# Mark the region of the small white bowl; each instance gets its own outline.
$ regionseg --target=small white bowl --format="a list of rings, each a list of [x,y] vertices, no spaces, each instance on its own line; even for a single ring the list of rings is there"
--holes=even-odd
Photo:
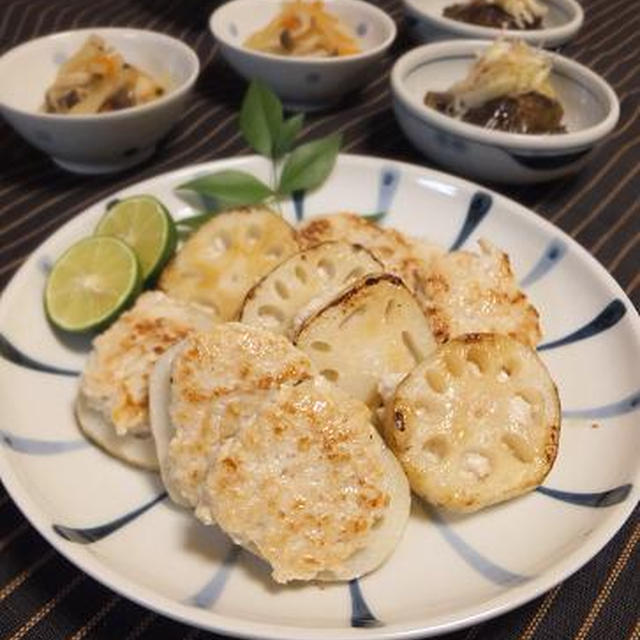
[[[397,31],[395,23],[385,12],[362,0],[325,0],[326,9],[337,16],[357,36],[362,52],[354,55],[328,58],[319,58],[277,55],[251,50],[243,46],[246,39],[255,32],[263,28],[282,10],[282,0],[233,0],[222,5],[210,17],[210,28],[221,48],[221,53],[235,70],[248,80],[258,79],[270,86],[288,108],[307,111],[326,108],[337,102],[346,94],[363,86],[380,72],[378,63],[395,38]]]
[[[548,53],[552,60],[551,82],[563,107],[567,133],[539,135],[519,134],[490,130],[447,116],[423,104],[427,91],[445,91],[454,83],[465,77],[477,54],[490,46],[491,42],[455,40],[421,46],[408,52],[397,61],[392,70],[391,79],[395,115],[402,130],[417,148],[443,166],[463,175],[483,180],[507,183],[531,183],[549,180],[578,171],[586,163],[589,153],[615,126],[619,117],[619,103],[615,93],[606,81],[582,65],[558,54]]]
[[[448,18],[443,15],[444,8],[454,4],[467,2],[469,0],[403,0],[409,28],[412,34],[417,40],[425,42],[456,38],[493,39],[501,35],[520,38],[530,44],[550,48],[556,47],[570,40],[582,26],[584,15],[581,5],[575,0],[542,0],[549,11],[543,19],[543,28],[530,30],[504,30],[470,24]]]
[[[16,47],[0,57],[0,110],[8,122],[30,143],[51,156],[54,162],[69,171],[96,174],[122,170],[147,159],[153,152],[158,142],[181,116],[185,100],[199,73],[199,59],[191,48],[170,36],[150,31],[125,28],[92,28],[57,33],[30,41]],[[170,86],[166,95],[145,105],[107,113],[82,115],[47,114],[41,111],[46,89],[51,85],[61,64],[76,52],[91,33],[101,36],[129,62],[156,77],[168,80]]]

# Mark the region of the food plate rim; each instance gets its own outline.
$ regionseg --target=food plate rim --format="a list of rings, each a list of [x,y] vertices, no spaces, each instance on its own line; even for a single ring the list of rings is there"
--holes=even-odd
[[[396,623],[371,628],[305,627],[257,622],[195,608],[168,598],[150,588],[139,585],[98,560],[82,547],[57,537],[44,513],[20,481],[10,464],[0,464],[0,478],[10,496],[23,514],[40,534],[60,553],[82,571],[115,592],[151,610],[180,622],[237,637],[273,640],[318,640],[325,637],[334,640],[352,640],[356,638],[392,639],[425,637],[456,630],[485,621],[514,609],[536,598],[579,570],[601,550],[622,527],[635,508],[640,494],[640,464],[636,466],[631,493],[625,501],[608,509],[609,513],[580,547],[537,576],[481,603],[464,608],[459,612],[437,615],[422,622]],[[508,209],[509,213],[542,229],[545,234],[557,236],[581,256],[593,276],[626,304],[636,339],[640,345],[640,318],[633,305],[613,276],[584,248],[564,231],[536,213],[511,199],[479,184],[424,166],[371,155],[340,154],[335,170],[339,172],[341,163],[353,163],[378,168],[393,168],[450,184],[464,192],[483,191]],[[144,190],[151,183],[201,172],[253,164],[258,159],[267,162],[258,156],[249,155],[214,160],[170,170],[127,185],[96,201],[71,218],[39,244],[12,277],[0,296],[0,311],[9,294],[26,274],[44,245],[54,237],[65,233],[92,209],[134,189]],[[6,456],[0,453],[0,462]]]

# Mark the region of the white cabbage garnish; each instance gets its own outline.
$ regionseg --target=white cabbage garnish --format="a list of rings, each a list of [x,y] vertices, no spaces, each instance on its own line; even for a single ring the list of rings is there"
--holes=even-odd
[[[488,4],[493,4],[498,6],[511,15],[520,29],[525,28],[528,23],[534,22],[536,18],[542,18],[547,12],[547,8],[542,5],[536,0],[488,0]]]
[[[555,100],[556,95],[549,81],[552,64],[551,59],[540,50],[530,48],[527,44],[521,41],[509,41],[500,39],[487,48],[471,68],[466,78],[452,86],[448,91],[454,96],[454,110],[458,113],[480,106],[493,99],[509,95],[513,96],[529,92],[537,92]]]

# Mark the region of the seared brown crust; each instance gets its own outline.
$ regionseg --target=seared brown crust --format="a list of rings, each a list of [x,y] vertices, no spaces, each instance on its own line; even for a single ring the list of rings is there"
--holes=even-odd
[[[416,273],[413,290],[423,309],[439,342],[445,342],[460,335],[476,332],[492,332],[506,334],[530,346],[535,346],[540,340],[542,335],[538,312],[525,295],[517,286],[508,255],[485,241],[481,241],[479,255],[464,250],[433,257],[426,270]]]
[[[515,497],[539,485],[550,471],[558,451],[561,409],[558,391],[537,353],[514,339],[499,334],[477,333],[458,337],[441,346],[401,382],[388,409],[384,427],[384,437],[403,465],[415,492],[432,504],[456,511],[472,511]]]
[[[304,321],[300,326],[294,337],[293,343],[297,345],[298,337],[305,332],[306,328],[316,320],[320,316],[324,314],[330,309],[343,306],[347,308],[355,305],[354,300],[362,296],[362,292],[368,288],[380,282],[386,282],[403,290],[411,296],[411,293],[403,282],[401,278],[392,274],[385,273],[371,275],[365,276],[358,281],[350,288],[345,291],[339,296],[333,299],[325,306],[320,309]]]
[[[242,311],[247,303],[254,299],[257,292],[263,284],[266,279],[275,271],[287,261],[277,265],[268,273],[263,276],[247,293],[240,310],[239,317],[242,317]],[[328,240],[314,244],[302,249],[297,253],[290,256],[287,260],[298,258],[304,261],[307,261],[306,253],[308,249],[314,249],[320,246],[335,245],[342,241],[334,240]],[[381,261],[373,255],[374,254],[360,244],[350,243],[356,252],[361,252],[365,253],[373,260],[378,263],[381,269],[384,267]]]

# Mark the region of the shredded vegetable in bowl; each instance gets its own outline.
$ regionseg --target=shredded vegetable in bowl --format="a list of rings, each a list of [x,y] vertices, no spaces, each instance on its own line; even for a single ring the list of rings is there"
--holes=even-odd
[[[353,55],[361,51],[355,38],[336,16],[326,11],[322,1],[306,2],[299,0],[285,3],[282,11],[264,28],[251,35],[244,44],[248,48],[269,53],[294,56],[329,57]]]
[[[43,112],[59,114],[93,114],[119,110],[147,103],[164,95],[167,90],[166,84],[162,84],[143,71],[126,62],[122,56],[97,35],[90,35],[80,50],[62,65],[53,84],[46,91]]]
[[[481,105],[492,99],[506,95],[516,95],[533,91],[551,98],[557,97],[549,81],[552,64],[550,58],[541,51],[534,50],[522,41],[511,42],[506,40],[498,40],[487,49],[471,68],[467,77],[452,86],[448,91],[454,96],[459,110],[476,107]]]
[[[550,82],[552,63],[550,57],[540,50],[533,49],[521,41],[510,41],[501,39],[489,46],[470,69],[467,76],[444,92],[429,91],[425,97],[425,104],[447,115],[487,128],[518,133],[562,133],[567,130],[562,123],[563,109]]]

